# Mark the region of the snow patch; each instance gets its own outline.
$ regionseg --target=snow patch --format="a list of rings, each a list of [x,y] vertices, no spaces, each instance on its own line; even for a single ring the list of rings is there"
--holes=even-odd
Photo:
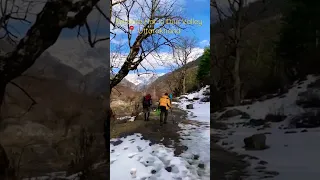
[[[296,84],[283,97],[277,97],[248,105],[232,107],[226,109],[236,109],[248,113],[251,118],[258,119],[264,119],[266,115],[280,109],[287,118],[283,122],[271,123],[270,126],[263,129],[241,126],[241,124],[249,121],[240,118],[239,116],[230,118],[224,121],[228,125],[229,129],[225,131],[215,130],[214,134],[217,134],[224,138],[218,143],[226,149],[231,149],[235,152],[259,158],[257,159],[248,158],[251,165],[248,169],[252,177],[245,178],[249,180],[263,179],[267,179],[263,173],[265,171],[273,172],[272,179],[275,180],[281,180],[285,179],[296,180],[306,179],[311,180],[315,180],[319,179],[320,173],[319,169],[320,163],[320,158],[319,154],[320,148],[319,143],[320,133],[320,128],[316,128],[308,129],[302,132],[302,129],[286,129],[280,128],[286,126],[291,118],[306,111],[307,110],[295,104],[299,93],[307,91],[308,85],[318,79],[316,76],[308,76],[307,80]],[[261,151],[248,151],[243,148],[244,144],[243,139],[256,133],[265,133],[267,138],[266,143],[269,148]],[[259,167],[266,168],[265,170],[258,170]],[[262,165],[261,162],[267,162]],[[216,114],[220,115],[224,112]]]
[[[165,147],[165,146],[158,144],[153,145],[149,146],[150,142],[146,140],[142,140],[142,134],[136,134],[118,139],[112,139],[109,141],[118,142],[117,144],[113,143],[110,144],[110,179],[114,180],[119,179],[138,179],[136,180],[150,179],[167,180],[184,179],[188,180],[197,179],[193,173],[187,168],[188,164],[183,158],[174,156],[174,149]]]

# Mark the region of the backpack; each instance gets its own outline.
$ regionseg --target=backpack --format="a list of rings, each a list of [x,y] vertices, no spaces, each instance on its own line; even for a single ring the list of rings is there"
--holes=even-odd
[[[152,100],[146,97],[144,97],[143,102],[143,107],[149,107],[151,105],[150,102]]]

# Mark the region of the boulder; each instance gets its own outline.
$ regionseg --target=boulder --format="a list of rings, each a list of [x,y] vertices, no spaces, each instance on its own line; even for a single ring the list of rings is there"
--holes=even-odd
[[[222,119],[224,119],[232,117],[241,115],[246,114],[248,114],[237,109],[231,109],[226,111],[219,117]]]
[[[203,94],[205,96],[210,96],[210,89],[208,89],[204,91]]]
[[[308,112],[297,116],[291,119],[290,125],[296,128],[313,128],[320,127],[320,113],[316,113]]]
[[[298,94],[298,98],[296,102],[296,104],[304,108],[316,108],[320,107],[320,94],[319,90],[315,89],[309,89],[308,91],[302,92]]]
[[[247,99],[243,100],[239,103],[242,105],[248,105],[253,103],[255,101],[252,99]]]
[[[202,102],[210,102],[210,97],[204,97],[199,100]]]
[[[245,113],[243,113],[240,118],[243,119],[250,119],[251,118],[249,114]]]
[[[252,119],[246,124],[249,126],[261,126],[265,124],[267,122],[265,120],[261,119]]]
[[[267,145],[266,147],[266,135],[264,134],[255,134],[249,137],[245,138],[244,139],[245,148],[248,150],[261,150],[266,149]]]
[[[281,122],[286,119],[287,116],[278,114],[267,114],[265,118],[265,121],[272,122]]]
[[[181,97],[178,98],[180,99],[187,99],[189,98],[185,96],[181,96]]]
[[[190,109],[194,109],[193,104],[189,104],[185,106],[187,107],[185,108]]]

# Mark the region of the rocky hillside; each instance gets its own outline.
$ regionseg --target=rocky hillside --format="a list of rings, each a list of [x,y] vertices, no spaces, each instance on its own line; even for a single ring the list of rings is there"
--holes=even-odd
[[[147,86],[147,92],[155,94],[159,96],[163,93],[166,92],[173,92],[175,88],[176,88],[178,84],[177,82],[179,79],[179,73],[182,69],[178,69],[174,71],[163,75],[156,79],[154,82]],[[195,90],[199,88],[199,86],[196,80],[196,77],[198,65],[201,57],[200,57],[194,61],[189,62],[186,66],[187,70],[187,92],[190,92]]]

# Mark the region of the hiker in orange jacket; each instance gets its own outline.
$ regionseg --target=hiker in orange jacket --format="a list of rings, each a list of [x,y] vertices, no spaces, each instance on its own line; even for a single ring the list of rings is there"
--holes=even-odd
[[[168,98],[168,93],[165,93],[159,100],[159,108],[161,112],[160,113],[160,126],[162,126],[162,124],[166,124],[167,122],[168,115],[168,111],[171,107],[171,102],[169,96]]]

